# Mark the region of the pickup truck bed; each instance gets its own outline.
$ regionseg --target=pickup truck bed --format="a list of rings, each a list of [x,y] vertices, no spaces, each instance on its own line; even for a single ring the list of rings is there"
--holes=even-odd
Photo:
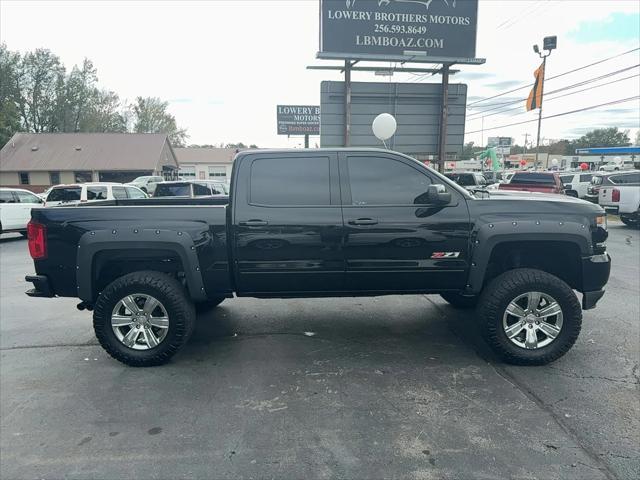
[[[444,177],[403,154],[374,149],[282,151],[252,150],[239,153],[234,162],[229,198],[124,200],[83,206],[34,209],[27,233],[36,273],[26,278],[34,285],[28,296],[78,296],[81,309],[94,310],[94,330],[102,346],[115,358],[130,365],[143,366],[164,363],[185,344],[195,321],[195,307],[213,307],[232,295],[268,298],[346,296],[436,293],[460,308],[477,307],[478,321],[488,343],[504,360],[521,364],[543,364],[560,357],[571,347],[581,327],[581,307],[573,290],[581,292],[583,309],[593,308],[604,293],[610,266],[605,244],[607,235],[604,211],[599,206],[566,196],[502,194],[487,198],[478,198]]]

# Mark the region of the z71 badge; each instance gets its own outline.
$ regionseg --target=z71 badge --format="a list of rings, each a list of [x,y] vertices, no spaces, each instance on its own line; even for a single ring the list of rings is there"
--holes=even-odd
[[[458,258],[460,254],[460,252],[433,252],[430,258],[434,259],[435,258]]]

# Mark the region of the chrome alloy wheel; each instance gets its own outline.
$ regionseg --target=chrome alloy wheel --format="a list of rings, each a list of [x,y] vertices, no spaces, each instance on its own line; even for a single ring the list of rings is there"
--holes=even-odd
[[[111,326],[116,337],[123,345],[136,350],[146,350],[156,347],[165,339],[169,328],[169,317],[165,308],[160,301],[148,294],[131,294],[119,300],[112,311],[111,320]]]
[[[555,340],[561,331],[563,320],[562,310],[558,302],[548,294],[540,292],[528,292],[513,299],[508,305],[504,313],[502,325],[507,338],[517,346],[527,349],[537,349],[545,347]]]

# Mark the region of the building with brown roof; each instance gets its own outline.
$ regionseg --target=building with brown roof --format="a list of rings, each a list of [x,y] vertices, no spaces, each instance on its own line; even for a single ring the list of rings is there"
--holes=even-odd
[[[141,175],[162,175],[168,178],[174,177],[178,167],[178,161],[166,135],[161,134],[107,133],[16,133],[0,151],[0,186],[18,186],[37,192],[42,191],[52,185],[63,183],[80,183],[93,181],[116,182],[126,183]]]
[[[238,150],[234,148],[218,148],[199,147],[195,148],[176,148],[174,149],[179,165],[179,176],[184,179],[204,179],[219,180],[227,182],[230,180],[233,160]]]

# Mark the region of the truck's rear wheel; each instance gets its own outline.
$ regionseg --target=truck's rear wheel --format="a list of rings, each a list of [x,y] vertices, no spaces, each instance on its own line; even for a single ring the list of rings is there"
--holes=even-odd
[[[544,365],[561,357],[573,346],[581,330],[582,313],[580,305],[572,289],[562,280],[543,271],[532,269],[515,269],[502,274],[493,280],[482,293],[478,305],[478,312],[483,334],[490,347],[506,362],[521,365]]]
[[[477,304],[478,300],[478,296],[464,296],[459,293],[455,292],[446,292],[439,295],[445,300],[455,308],[462,309],[470,309],[474,308]]]
[[[153,366],[165,363],[186,343],[192,332],[195,322],[195,310],[182,285],[171,276],[156,271],[142,271],[128,274],[117,279],[106,287],[100,295],[95,305],[93,319],[95,334],[103,348],[114,358],[130,366]]]

